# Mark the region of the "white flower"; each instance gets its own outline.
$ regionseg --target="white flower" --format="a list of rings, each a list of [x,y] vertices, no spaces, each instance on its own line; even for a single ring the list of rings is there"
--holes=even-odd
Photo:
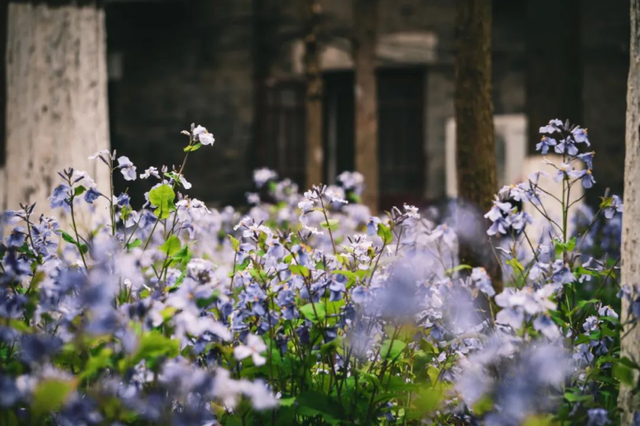
[[[152,166],[147,169],[144,173],[140,174],[140,179],[147,179],[152,176],[157,178],[160,179],[160,176],[157,168],[153,166]]]
[[[118,157],[118,164],[122,174],[127,181],[135,181],[137,177],[136,169],[137,169],[129,159],[129,158],[125,156]]]
[[[93,188],[97,187],[95,182],[90,176],[87,172],[79,170],[74,170],[72,178],[72,181],[75,183],[80,182],[81,185],[88,189]]]
[[[311,236],[312,235],[321,235],[324,233],[321,231],[317,231],[319,230],[315,227],[314,227],[303,225],[303,228],[309,232]]]
[[[406,216],[405,225],[409,226],[410,227],[415,226],[418,221],[420,220],[421,216],[417,207],[412,205],[404,204],[404,213]]]
[[[308,190],[303,194],[306,199],[312,202],[315,202],[319,200],[318,196],[316,192],[312,190]]]
[[[307,199],[304,199],[298,203],[298,207],[303,213],[307,213],[311,211],[314,207],[314,202]]]
[[[348,204],[348,201],[344,199],[344,193],[341,189],[336,187],[332,187],[325,192],[325,195],[330,198],[331,203],[336,204],[340,203],[343,204]]]
[[[110,151],[105,149],[106,150],[101,150],[88,157],[88,159],[93,160],[100,158],[104,160],[102,161],[106,161],[105,158],[110,158]]]
[[[182,221],[193,219],[194,220],[199,220],[211,213],[204,203],[200,200],[193,198],[195,199],[183,199],[177,202],[176,206],[178,209],[178,218]]]
[[[421,217],[419,213],[419,211],[417,207],[412,205],[404,204],[404,206],[405,214],[409,217],[413,218],[417,220]]]
[[[260,196],[256,193],[246,193],[247,202],[250,204],[254,205],[258,205],[260,202]]]
[[[358,172],[351,172],[345,171],[336,178],[344,188],[353,190],[357,194],[361,194],[364,184],[364,178],[362,174]]]
[[[229,371],[218,367],[216,374],[216,378],[214,383],[213,392],[216,397],[222,400],[223,405],[229,409],[233,409],[237,404],[239,399],[242,394],[250,398],[253,406],[257,410],[262,410],[278,406],[278,400],[269,390],[263,382],[258,381],[252,382],[245,379],[239,380],[231,380]]]
[[[261,168],[263,169],[258,169],[253,172],[253,178],[257,188],[262,188],[267,181],[277,179],[277,173],[274,171],[267,168]]]
[[[199,125],[194,129],[193,134],[196,140],[197,140],[203,145],[213,145],[215,141],[215,140],[212,134],[208,132],[208,130],[204,127]]]
[[[204,317],[187,310],[184,310],[173,317],[173,322],[175,326],[175,335],[181,338],[188,334],[195,337],[200,337],[206,332],[212,333],[224,340],[228,340],[231,338],[231,334],[227,328],[221,323],[216,321],[211,317]]]
[[[242,227],[247,227],[253,223],[253,219],[247,216],[241,219],[241,220],[238,224],[234,226],[233,230],[236,231]]]
[[[250,333],[247,337],[247,345],[240,345],[234,348],[234,354],[237,359],[241,360],[251,356],[253,361],[256,366],[260,366],[266,364],[266,358],[259,354],[267,349],[267,347],[263,341],[259,336]]]
[[[180,183],[183,187],[183,188],[187,190],[191,188],[192,186],[192,184],[186,180],[182,174],[180,174],[179,176],[178,174],[178,178],[180,182]]]

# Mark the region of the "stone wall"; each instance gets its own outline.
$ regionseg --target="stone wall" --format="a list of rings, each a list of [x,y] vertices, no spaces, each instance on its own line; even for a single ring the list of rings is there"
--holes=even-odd
[[[304,34],[304,2],[297,0],[192,0],[145,3],[113,3],[107,9],[110,54],[123,64],[110,85],[113,145],[131,158],[142,169],[147,166],[181,161],[183,140],[178,132],[194,121],[206,126],[216,135],[216,146],[201,151],[189,162],[186,175],[194,185],[193,196],[215,203],[238,202],[250,187],[250,160],[257,165],[261,164],[260,137],[254,139],[255,93],[255,58],[262,52],[263,80],[267,85],[278,79],[300,78],[301,40]],[[453,116],[454,69],[453,71],[455,2],[448,0],[380,0],[380,46],[378,54],[380,66],[422,66],[425,70],[425,198],[435,201],[444,195],[444,154],[446,121]],[[600,189],[608,186],[621,193],[626,76],[628,61],[628,12],[624,2],[604,3],[598,0],[583,0],[576,15],[580,22],[581,45],[576,47],[580,52],[582,72],[582,123],[588,127],[599,154],[596,158],[596,176]],[[528,8],[536,4],[525,1],[494,0],[493,103],[497,114],[518,114],[527,112],[527,92],[526,71],[530,55],[527,51]],[[327,69],[350,69],[351,2],[343,0],[321,0],[324,17],[323,41],[330,46],[322,60]],[[549,31],[541,21],[534,31]],[[256,3],[261,5],[259,18],[253,14]],[[554,33],[546,37],[554,43]],[[133,192],[140,195],[140,185]]]

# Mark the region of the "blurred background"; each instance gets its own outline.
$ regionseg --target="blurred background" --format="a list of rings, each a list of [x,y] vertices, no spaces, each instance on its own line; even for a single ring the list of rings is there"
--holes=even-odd
[[[455,1],[446,0],[378,0],[375,13],[355,18],[352,1],[341,0],[303,0],[112,0],[104,2],[105,61],[98,60],[87,69],[104,67],[108,89],[80,110],[106,102],[108,116],[97,145],[106,140],[122,155],[127,155],[142,173],[146,167],[180,163],[185,139],[179,133],[193,122],[206,126],[216,137],[215,147],[201,150],[189,160],[186,176],[193,185],[191,195],[213,205],[242,204],[252,187],[252,169],[266,166],[304,187],[308,172],[308,83],[315,78],[323,85],[314,95],[321,106],[321,181],[330,184],[341,171],[356,170],[355,149],[357,127],[354,106],[359,93],[355,81],[353,42],[364,26],[376,30],[370,40],[375,57],[372,64],[377,92],[377,145],[367,161],[377,163],[377,203],[381,209],[404,202],[420,205],[437,204],[456,195],[454,100],[455,88]],[[576,0],[493,0],[491,29],[492,89],[498,185],[521,180],[539,139],[538,128],[552,118],[569,119],[586,127],[597,152],[594,163],[597,185],[592,202],[609,186],[615,193],[622,194],[626,97],[629,43],[629,7],[626,1]],[[6,58],[0,91],[0,163],[10,164],[30,149],[30,156],[36,156],[47,147],[46,130],[30,136],[21,133],[34,120],[20,117],[24,109],[41,108],[42,113],[53,114],[54,102],[64,102],[65,96],[58,96],[46,108],[34,100],[44,76],[83,60],[72,55],[63,65],[56,65],[56,50],[74,24],[74,17],[65,15],[69,24],[35,39],[34,29],[7,10],[9,2],[4,2],[0,18],[0,57]],[[4,208],[16,207],[9,194],[29,173],[28,159],[22,173],[12,172],[3,177]],[[18,103],[17,78],[36,69],[41,73],[32,83],[28,105]],[[49,58],[39,65],[15,59],[30,39],[31,54]],[[116,181],[117,185],[139,198],[149,183]],[[30,147],[11,148],[12,137],[24,141],[41,137],[43,142]],[[88,42],[82,31],[97,32],[95,25],[78,24],[76,44]],[[22,190],[14,199],[27,198],[37,191]],[[315,64],[305,53],[311,48],[317,51]],[[83,87],[81,80],[54,84]],[[72,164],[59,157],[50,167]],[[37,19],[54,19],[43,11]],[[86,140],[75,143],[80,150]],[[76,145],[65,145],[69,153]],[[87,47],[92,54],[100,49]]]

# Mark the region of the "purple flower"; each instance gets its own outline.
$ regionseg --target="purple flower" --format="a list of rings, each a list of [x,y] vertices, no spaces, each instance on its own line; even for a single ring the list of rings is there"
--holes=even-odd
[[[611,424],[611,423],[608,417],[608,411],[602,408],[588,409],[588,421],[587,426],[605,426]]]
[[[557,119],[552,119],[554,120],[550,120],[548,124],[544,126],[540,127],[539,132],[542,134],[552,134],[559,131],[562,126],[563,125],[561,120]]]
[[[10,247],[20,247],[24,244],[27,235],[24,227],[15,227],[7,240],[7,245]]]
[[[592,188],[596,181],[593,177],[591,169],[587,169],[584,174],[583,174],[581,179],[582,181],[582,186],[586,189]]]
[[[66,184],[60,184],[54,189],[53,193],[49,199],[51,209],[62,208],[68,211],[69,207],[69,202],[71,187]]]
[[[359,287],[355,287],[351,293],[351,298],[353,302],[357,304],[361,304],[364,303],[367,293],[367,292],[366,288],[362,286],[357,286]]]
[[[337,279],[332,280],[328,287],[330,291],[330,301],[337,301],[342,299],[342,295],[346,290],[344,283],[339,281],[341,276],[343,282],[345,277],[341,275],[335,278]]]
[[[118,166],[121,170],[122,175],[124,176],[125,180],[130,181],[134,181],[137,179],[136,166],[130,161],[128,157],[124,156],[118,157]]]
[[[540,153],[544,155],[548,153],[550,147],[554,147],[557,145],[557,141],[554,139],[543,135],[540,142],[536,145],[536,150],[542,152]]]
[[[566,178],[580,178],[584,176],[585,171],[581,170],[575,170],[571,164],[566,163],[562,163],[560,167],[558,167],[554,180],[558,182]]]
[[[571,271],[567,264],[563,263],[563,262],[560,258],[554,262],[553,267],[553,274],[552,278],[554,283],[560,285],[569,284],[576,281],[576,277],[574,275]]]
[[[576,143],[584,143],[588,146],[590,146],[590,143],[588,139],[588,135],[586,127],[585,129],[584,129],[578,126],[572,130],[572,136]]]
[[[604,208],[604,214],[607,219],[611,219],[618,213],[623,214],[623,205],[620,199],[617,195],[613,195],[609,201]]]
[[[22,337],[20,354],[22,359],[27,363],[36,362],[40,362],[59,351],[62,346],[62,341],[57,337],[44,334],[27,334]]]
[[[567,138],[568,139],[562,139],[559,144],[554,147],[555,152],[559,154],[563,154],[565,153],[569,155],[574,156],[578,154],[578,149],[574,143],[571,139]]]
[[[588,170],[589,169],[593,169],[593,158],[595,155],[595,151],[591,151],[593,152],[581,153],[583,154],[578,154],[577,157],[584,162]]]
[[[93,187],[88,189],[85,193],[84,198],[87,203],[91,204],[102,194],[94,188]]]

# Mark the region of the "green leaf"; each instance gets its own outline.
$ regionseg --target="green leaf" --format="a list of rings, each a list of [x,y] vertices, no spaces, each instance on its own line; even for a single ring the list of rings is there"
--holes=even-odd
[[[286,398],[280,398],[279,403],[280,406],[283,407],[287,407],[291,406],[295,403],[296,399],[295,397],[290,397]]]
[[[590,400],[593,398],[591,395],[579,395],[569,392],[565,392],[564,395],[565,399],[570,402],[578,402]]]
[[[493,409],[494,405],[493,401],[490,395],[483,395],[479,400],[474,403],[472,408],[474,413],[481,416]]]
[[[555,251],[556,257],[562,256],[561,255],[565,252],[563,251],[571,252],[575,249],[577,241],[575,237],[574,237],[569,240],[569,241],[565,243],[557,239],[554,240],[555,246]]]
[[[180,251],[181,247],[181,242],[179,238],[175,235],[171,235],[159,248],[161,252],[166,254],[170,257],[174,255]]]
[[[525,426],[546,426],[557,425],[558,423],[553,416],[549,415],[529,415],[524,421],[522,425]]]
[[[142,336],[138,349],[133,358],[133,363],[136,364],[143,359],[148,360],[154,360],[160,356],[166,356],[173,358],[179,354],[179,341],[176,339],[169,339],[156,331],[152,331]]]
[[[8,318],[0,317],[0,323],[4,325],[7,325],[12,328],[22,333],[32,333],[32,329],[26,324],[21,320]]]
[[[84,254],[88,252],[89,248],[86,244],[82,243],[80,243],[72,236],[64,231],[61,231],[61,233],[63,240],[67,242],[76,246],[82,254]]]
[[[378,225],[378,229],[377,233],[381,238],[385,244],[390,244],[393,240],[393,235],[391,228],[381,223],[379,224]]]
[[[472,266],[466,264],[462,264],[447,270],[446,273],[448,275],[452,275],[457,272],[461,270],[472,269]]]
[[[175,263],[180,263],[185,266],[190,261],[192,257],[192,253],[189,249],[188,245],[184,245],[178,252],[173,255],[172,256],[173,260],[172,264]]]
[[[602,201],[599,207],[602,209],[609,207],[613,205],[613,197],[609,197],[605,198],[606,197],[601,197]]]
[[[295,274],[300,275],[306,278],[309,277],[310,273],[309,269],[304,266],[300,265],[290,265],[289,268],[291,272]]]
[[[75,196],[79,196],[80,195],[86,191],[86,189],[84,186],[80,185],[76,187],[75,186],[74,194]]]
[[[619,359],[619,363],[633,369],[637,369],[640,370],[640,366],[638,364],[627,357],[622,357]]]
[[[163,184],[149,191],[149,201],[156,207],[155,214],[159,219],[165,219],[169,217],[171,211],[175,209],[174,198],[175,200],[175,193],[171,186],[167,184]]]
[[[72,244],[77,245],[77,242],[74,237],[71,236],[71,235],[64,231],[61,231],[61,233],[63,240],[67,242]]]
[[[380,355],[385,359],[391,360],[396,359],[400,355],[407,345],[403,342],[397,339],[393,340],[393,342],[389,339],[384,341],[381,347],[380,351]]]
[[[135,248],[141,246],[142,242],[141,239],[137,238],[131,242],[127,244],[127,248],[130,249]]]
[[[336,231],[338,228],[339,223],[339,219],[329,219],[328,221],[324,221],[320,223],[320,226],[326,229],[328,229],[332,231]]]
[[[201,148],[202,144],[200,142],[196,143],[196,144],[188,146],[184,148],[184,152],[192,152],[196,151]]]
[[[228,235],[229,238],[234,252],[238,252],[239,250],[240,245],[240,241],[230,235]]]
[[[47,413],[57,411],[61,406],[75,386],[72,382],[55,379],[49,379],[39,383],[33,394],[32,410],[37,417]]]
[[[324,355],[330,354],[336,351],[340,348],[341,343],[342,343],[340,338],[336,338],[331,341],[331,342],[324,344],[320,347],[320,353]]]
[[[614,377],[620,381],[620,382],[629,386],[633,386],[634,379],[633,370],[627,366],[620,363],[614,363],[612,371]]]
[[[505,263],[512,267],[514,270],[518,270],[522,272],[525,270],[524,266],[515,258],[514,258],[507,260]]]
[[[331,315],[336,315],[340,313],[342,308],[345,304],[345,299],[335,301],[331,302],[330,301],[325,303],[326,309],[328,314]]]
[[[315,324],[316,323],[322,321],[326,318],[326,310],[324,305],[320,303],[310,303],[300,307],[300,312],[309,320]]]
[[[102,348],[100,352],[96,355],[91,357],[87,362],[83,371],[80,376],[83,379],[91,377],[101,369],[112,365],[111,357],[113,350],[109,348]]]
[[[313,417],[320,415],[327,424],[340,424],[340,420],[343,418],[342,405],[336,400],[325,393],[314,391],[306,391],[297,396],[298,408],[298,414],[305,416]],[[303,421],[304,425],[308,423]]]
[[[425,414],[434,411],[438,406],[443,398],[445,391],[441,386],[434,387],[424,387],[417,392],[413,404],[417,408],[408,413],[408,418],[418,419],[423,418]]]

